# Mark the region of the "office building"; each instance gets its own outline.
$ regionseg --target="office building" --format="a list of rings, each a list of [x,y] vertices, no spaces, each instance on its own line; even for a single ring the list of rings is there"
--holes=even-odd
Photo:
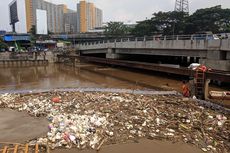
[[[68,12],[70,13],[65,13],[64,16],[64,25],[65,27],[64,26],[65,30],[64,28],[65,33],[77,33],[77,13],[75,12]]]
[[[88,31],[97,28],[95,27],[100,27],[102,26],[103,18],[102,10],[96,7],[93,3],[89,3],[83,0],[84,1],[80,1],[77,5],[77,31],[81,33],[88,32]]]
[[[77,21],[77,15],[75,11],[68,9],[66,5],[62,4],[58,5],[48,2],[44,0],[15,0],[13,1],[17,1],[18,7],[19,21],[16,25],[16,31],[22,33],[29,32],[33,25],[36,26],[40,26],[36,24],[39,17],[39,14],[37,14],[38,10],[42,10],[46,11],[47,19],[47,23],[43,23],[47,25],[48,31],[54,33],[64,33],[67,31],[65,30],[70,31],[69,28],[65,28],[68,26],[75,27],[71,29],[76,29],[77,23],[72,23]],[[64,22],[67,21],[65,18],[67,16],[71,16],[71,23],[68,19],[68,24]]]
[[[96,14],[95,21],[95,26],[98,28],[102,27],[103,19],[103,13],[101,9],[96,8],[95,11],[95,16]]]
[[[36,15],[37,15],[35,11],[38,9],[45,10],[47,11],[48,29],[50,32],[55,33],[64,33],[65,31],[65,25],[64,20],[65,14],[71,12],[75,12],[72,10],[68,9],[66,5],[63,4],[59,5],[54,4],[43,0],[25,0],[26,2],[26,10],[27,26],[27,30],[30,29],[31,29],[32,25],[36,25]]]

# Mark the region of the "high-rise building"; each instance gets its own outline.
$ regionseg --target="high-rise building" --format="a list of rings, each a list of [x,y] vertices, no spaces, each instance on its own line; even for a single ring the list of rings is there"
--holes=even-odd
[[[37,9],[46,10],[47,12],[48,22],[48,29],[50,32],[57,33],[61,33],[65,32],[65,27],[64,18],[65,14],[71,12],[75,12],[73,11],[68,9],[66,5],[63,4],[59,5],[54,4],[43,0],[26,0],[26,6],[27,24],[27,30],[31,28],[32,25],[36,25],[36,15],[35,10]],[[31,20],[32,18],[32,22]],[[77,16],[76,17],[77,19]]]
[[[98,29],[98,27],[102,27],[103,19],[103,13],[101,9],[96,8],[95,11],[95,24],[97,25],[95,25]]]
[[[20,18],[20,26],[18,26],[19,31],[23,31],[19,29],[24,29],[23,32],[29,32],[33,25],[37,27],[37,19],[38,17],[37,10],[45,10],[47,13],[47,26],[49,31],[53,33],[64,33],[66,29],[66,24],[71,24],[72,27],[75,26],[74,29],[76,29],[77,24],[72,21],[68,23],[64,23],[68,21],[66,19],[65,21],[66,14],[72,13],[71,14],[71,20],[77,21],[77,16],[76,11],[71,10],[67,8],[67,6],[63,4],[59,5],[54,4],[46,1],[44,0],[13,0],[18,2],[20,7],[20,14],[22,14]]]
[[[64,15],[65,33],[77,33],[77,13],[75,12],[68,12],[70,13],[65,13]]]
[[[83,33],[93,29],[97,27],[101,27],[102,25],[102,21],[103,19],[102,15],[102,10],[98,8],[97,9],[93,3],[89,3],[84,0],[82,1],[80,1],[77,5],[77,20],[78,22],[77,27],[77,31]]]

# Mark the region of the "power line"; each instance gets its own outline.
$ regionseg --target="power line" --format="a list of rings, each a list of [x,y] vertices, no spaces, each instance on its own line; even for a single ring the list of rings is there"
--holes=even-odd
[[[189,4],[188,0],[176,0],[175,4],[175,8],[174,11],[180,12],[189,13]]]

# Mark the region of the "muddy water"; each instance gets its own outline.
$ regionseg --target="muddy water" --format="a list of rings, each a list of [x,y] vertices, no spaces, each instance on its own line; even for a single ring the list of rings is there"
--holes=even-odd
[[[180,91],[181,83],[180,79],[177,80],[150,74],[144,74],[131,70],[130,71],[119,69],[102,66],[98,66],[85,63],[83,63],[74,68],[69,66],[55,64],[46,66],[29,67],[13,68],[0,68],[0,90],[19,90],[42,89],[67,88],[92,87],[118,88],[139,89],[144,89],[169,90],[175,89]],[[182,152],[200,152],[199,148],[185,144],[172,144],[167,142],[143,140],[138,143],[132,143],[121,145],[104,146],[100,152],[109,152],[113,153],[128,152],[143,152],[147,153],[154,152],[173,152],[177,153]],[[17,113],[10,112],[4,112],[1,108],[0,113],[0,123],[5,123],[0,125],[11,127],[15,125],[11,125],[15,120],[22,121]],[[0,140],[7,140],[6,138],[16,138],[13,140],[22,142],[23,138],[23,132],[17,132],[15,128],[16,133],[15,131],[10,134],[2,135],[5,137],[0,138]],[[55,153],[72,153],[77,151],[75,150],[57,150],[51,152]],[[1,120],[2,116],[9,116],[9,121]],[[93,153],[96,151],[86,150],[81,153]],[[5,127],[0,127],[0,134],[2,132]],[[8,131],[14,131],[14,128],[9,128]],[[32,124],[28,124],[31,125],[36,127],[36,123]],[[43,130],[46,129],[47,126],[43,126]],[[24,139],[30,138],[30,135]],[[15,124],[19,124],[16,121]],[[26,123],[23,125],[28,125]]]
[[[0,109],[0,143],[3,142],[24,142],[34,138],[44,136],[48,131],[48,127],[47,129],[48,122],[46,118],[37,118],[29,116],[26,112],[19,112],[8,109]]]
[[[89,150],[77,151],[76,149],[64,150],[59,150],[51,151],[51,153],[201,153],[203,152],[199,149],[187,144],[181,143],[173,143],[165,141],[149,140],[143,139],[136,143],[118,144],[117,145],[103,146],[99,151]]]
[[[14,90],[37,89],[42,89],[65,88],[90,87],[122,88],[136,89],[145,88],[149,88],[153,89],[166,88],[171,89],[180,87],[180,81],[177,81],[157,76],[149,75],[123,70],[112,68],[93,65],[83,63],[79,65],[75,68],[68,66],[55,64],[47,66],[38,66],[15,68],[0,68],[0,90]]]

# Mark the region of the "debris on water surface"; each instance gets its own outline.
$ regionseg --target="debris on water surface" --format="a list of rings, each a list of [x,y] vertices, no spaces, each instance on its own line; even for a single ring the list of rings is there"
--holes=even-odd
[[[52,100],[53,102],[58,103],[60,102],[60,98],[58,97],[53,97]]]
[[[138,138],[143,138],[163,140],[169,140],[174,142],[181,141],[195,145],[205,152],[209,151],[214,152],[230,152],[230,129],[229,114],[225,114],[208,109],[201,106],[193,99],[185,99],[178,95],[138,95],[132,94],[93,92],[49,92],[37,94],[4,94],[0,95],[0,107],[14,109],[20,111],[26,111],[31,115],[36,117],[45,116],[50,123],[46,127],[50,130],[45,137],[38,138],[31,142],[36,142],[40,144],[49,144],[52,149],[59,147],[63,147],[67,148],[76,147],[80,149],[88,148],[92,148],[96,150],[100,148],[102,144],[106,144],[123,143],[129,140],[137,141]]]

